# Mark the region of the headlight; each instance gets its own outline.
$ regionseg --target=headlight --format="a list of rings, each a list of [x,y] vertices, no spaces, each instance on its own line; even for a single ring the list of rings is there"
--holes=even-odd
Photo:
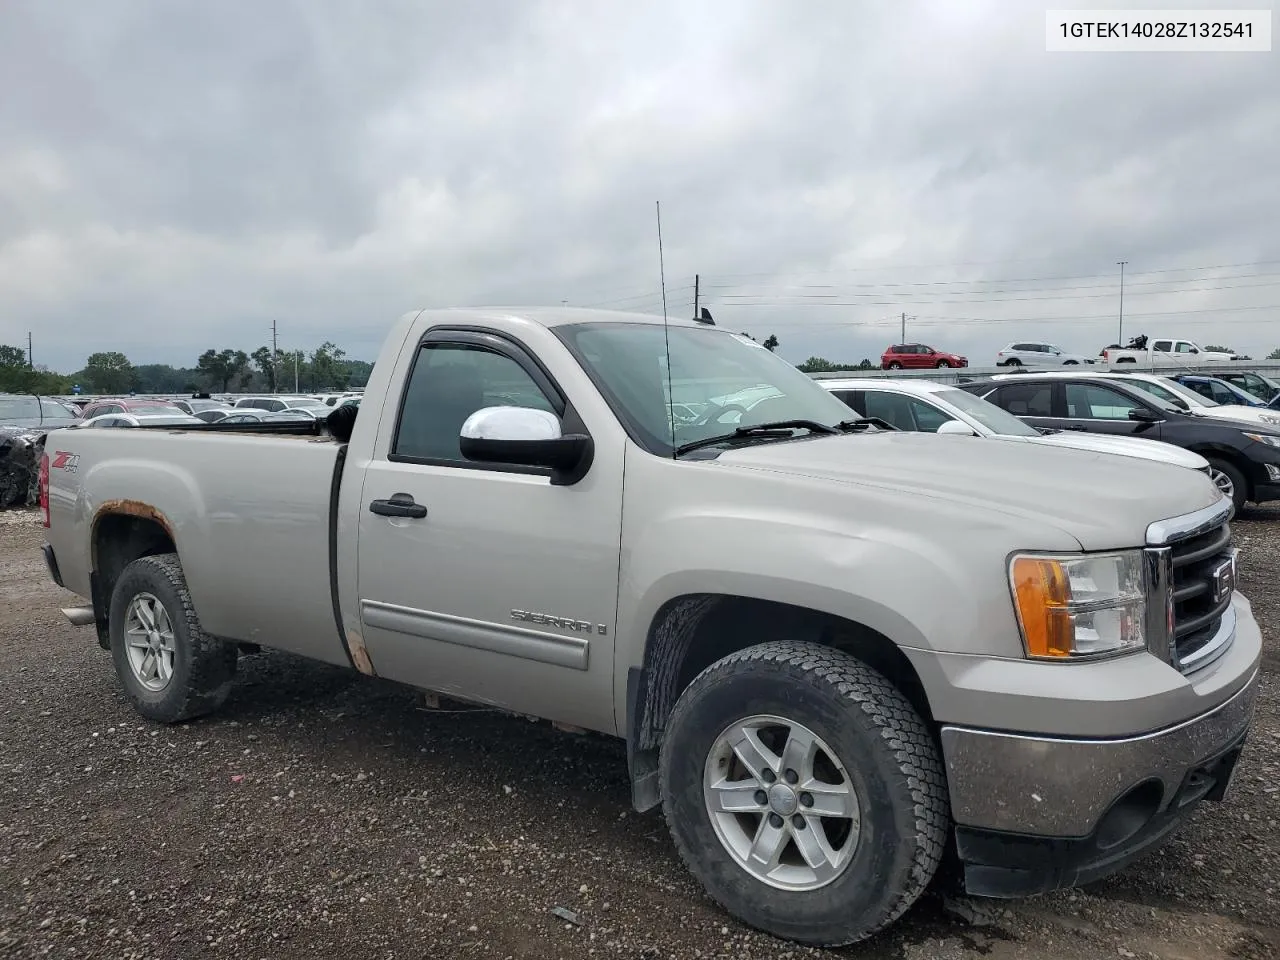
[[[1117,655],[1142,649],[1146,647],[1145,627],[1146,603],[1143,591],[1141,550],[1120,553],[1070,556],[1014,555],[1010,565],[1010,579],[1026,653],[1034,659],[1071,660]]]
[[[1246,433],[1243,435],[1252,440],[1273,447],[1280,447],[1280,436],[1265,434]]]

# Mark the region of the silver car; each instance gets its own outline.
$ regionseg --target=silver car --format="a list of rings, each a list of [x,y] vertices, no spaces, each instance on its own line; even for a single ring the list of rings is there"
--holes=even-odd
[[[1048,343],[1023,341],[1010,343],[996,353],[996,366],[1020,366],[1051,367],[1094,363],[1094,359],[1081,355],[1064,352],[1058,346]]]

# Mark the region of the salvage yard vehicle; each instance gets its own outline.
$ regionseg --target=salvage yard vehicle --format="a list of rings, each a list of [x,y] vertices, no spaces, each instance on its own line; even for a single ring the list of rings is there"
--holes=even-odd
[[[999,375],[958,385],[962,389],[995,404],[1034,427],[1160,440],[1200,454],[1209,462],[1211,476],[1224,495],[1231,498],[1237,510],[1248,502],[1262,503],[1280,499],[1280,430],[1272,426],[1246,423],[1197,412],[1162,396],[1166,389],[1148,379],[1132,378],[1128,375],[1083,373],[1067,375],[1046,373],[1014,376]],[[1192,398],[1199,396],[1176,383],[1171,383]]]
[[[1155,367],[1186,367],[1202,363],[1248,359],[1229,352],[1206,350],[1190,340],[1172,338],[1158,338],[1151,342],[1146,335],[1133,338],[1125,348],[1110,346],[1103,351],[1103,362],[1111,364],[1143,364]]]
[[[884,378],[824,379],[819,382],[863,417],[877,418],[898,429],[964,436],[976,436],[1138,457],[1182,466],[1210,474],[1209,462],[1200,455],[1168,443],[1131,437],[1108,436],[1048,428],[1035,428],[997,406],[957,387],[921,380],[900,380]]]
[[[1094,359],[1082,355],[1065,352],[1054,344],[1022,341],[1009,343],[996,353],[996,366],[1022,366],[1053,367],[1068,366],[1095,363]]]
[[[213,711],[229,696],[241,643],[272,647],[451,696],[625,739],[635,809],[662,807],[680,857],[714,900],[750,925],[805,944],[850,944],[896,921],[922,893],[950,849],[969,893],[1007,898],[1093,880],[1138,857],[1226,790],[1253,716],[1261,638],[1248,601],[1237,591],[1230,502],[1202,473],[1144,459],[1017,443],[977,443],[879,428],[759,343],[703,322],[568,308],[423,311],[405,316],[387,337],[358,411],[339,408],[327,421],[202,428],[51,432],[40,485],[51,577],[89,602],[66,616],[95,629],[129,698],[144,717],[170,724]],[[744,411],[712,402],[762,385],[777,393]],[[704,407],[694,420],[676,421],[671,400]]]

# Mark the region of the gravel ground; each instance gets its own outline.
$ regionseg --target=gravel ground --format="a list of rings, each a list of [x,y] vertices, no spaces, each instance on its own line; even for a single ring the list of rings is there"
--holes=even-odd
[[[87,629],[71,628],[57,610],[72,598],[49,583],[37,550],[42,532],[31,513],[0,513],[0,810],[0,957],[245,958],[768,958],[835,956],[945,960],[952,958],[1255,960],[1280,955],[1280,613],[1272,586],[1280,568],[1280,510],[1252,510],[1234,524],[1242,555],[1242,590],[1251,598],[1269,644],[1256,728],[1227,801],[1203,806],[1192,823],[1161,849],[1119,875],[1086,889],[1015,902],[950,900],[932,891],[891,931],[867,944],[832,953],[800,949],[743,928],[706,900],[678,863],[661,817],[630,812],[623,746],[606,738],[562,734],[543,724],[490,712],[427,709],[421,697],[401,687],[274,653],[245,657],[233,697],[216,717],[176,727],[151,726],[132,713],[117,688],[109,658]]]

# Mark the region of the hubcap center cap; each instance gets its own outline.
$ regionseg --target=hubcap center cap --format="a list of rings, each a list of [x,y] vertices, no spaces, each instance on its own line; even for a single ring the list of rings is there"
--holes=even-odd
[[[794,814],[798,808],[798,799],[795,791],[788,785],[781,783],[776,783],[768,790],[769,805],[772,811],[780,816],[788,817]]]

